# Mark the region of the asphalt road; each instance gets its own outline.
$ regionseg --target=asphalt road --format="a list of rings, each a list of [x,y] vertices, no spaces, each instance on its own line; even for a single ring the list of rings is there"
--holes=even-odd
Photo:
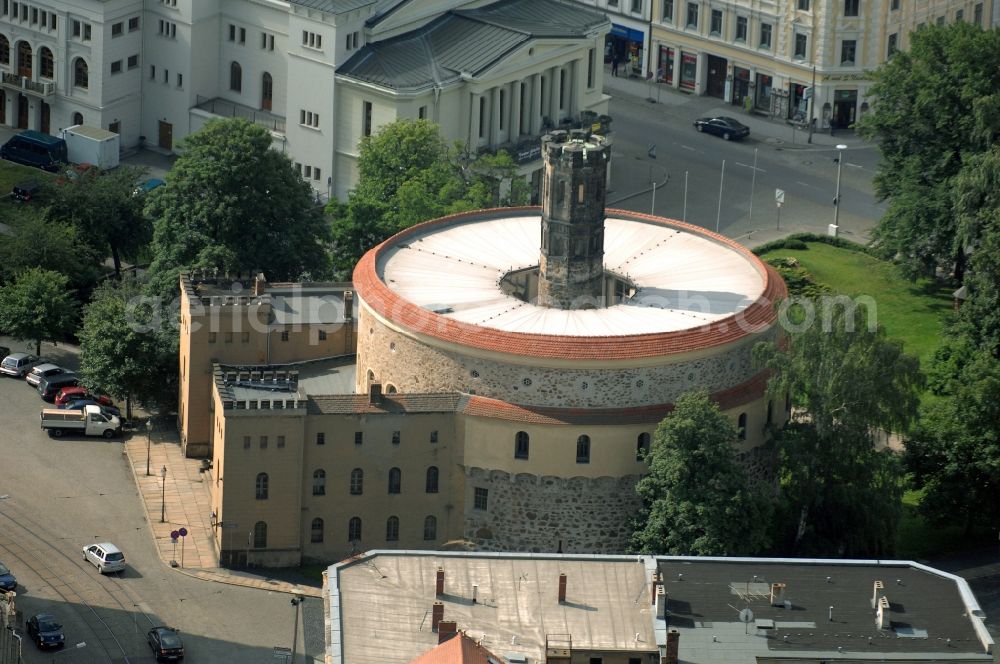
[[[805,134],[786,125],[759,122],[747,140],[728,142],[716,136],[695,132],[693,120],[704,115],[723,113],[746,120],[740,109],[724,106],[721,101],[669,92],[662,93],[660,103],[650,103],[642,98],[619,94],[610,101],[614,142],[609,205],[647,213],[654,209],[650,181],[657,181],[655,213],[716,230],[730,237],[745,239],[753,229],[754,240],[767,239],[793,231],[825,232],[834,219],[837,169],[837,148],[822,144],[805,145]],[[840,226],[842,237],[863,241],[882,213],[885,205],[875,201],[871,181],[878,165],[878,150],[851,136],[842,167]],[[784,189],[786,199],[781,210],[780,229],[775,196],[776,188]],[[648,158],[648,145],[656,144],[656,159]],[[687,204],[685,213],[685,174],[687,174]],[[753,173],[756,149],[756,179]],[[751,214],[751,188],[754,193]]]
[[[154,661],[144,638],[149,626],[164,624],[180,628],[190,662],[275,662],[273,647],[290,647],[295,616],[288,595],[220,584],[189,577],[167,568],[157,557],[120,440],[109,441],[99,438],[52,439],[38,427],[38,414],[43,402],[24,381],[0,376],[0,418],[3,434],[0,438],[0,560],[18,577],[17,607],[24,619],[38,612],[54,612],[64,624],[68,649],[42,653],[26,639],[23,651],[25,663],[61,661],[83,664]],[[322,603],[309,599],[298,629],[298,662],[304,662],[303,653],[322,659]],[[125,573],[103,576],[81,558],[84,544],[110,540],[124,551],[128,565]],[[58,359],[60,350],[52,353],[42,352]]]

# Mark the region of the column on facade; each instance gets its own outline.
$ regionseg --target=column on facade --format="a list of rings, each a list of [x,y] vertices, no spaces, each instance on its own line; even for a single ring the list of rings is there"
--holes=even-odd
[[[492,88],[490,98],[490,130],[489,134],[490,140],[490,146],[497,146],[500,142],[500,128],[501,106],[500,98],[501,96],[501,87],[497,87]]]
[[[470,128],[469,145],[474,148],[479,145],[480,127],[480,115],[481,95],[474,92],[470,94]]]
[[[707,58],[707,54],[703,52],[699,52],[696,57],[696,73],[694,94],[699,95],[704,95],[706,88],[706,82],[708,74]]]
[[[559,102],[560,84],[560,74],[562,69],[559,65],[550,69],[550,77],[551,83],[550,87],[549,114],[550,121],[553,126],[558,126],[560,118],[560,106]]]
[[[541,92],[542,84],[542,73],[537,73],[532,76],[531,84],[530,117],[530,133],[537,136],[541,130],[542,106]]]
[[[568,92],[569,96],[569,102],[567,108],[567,113],[570,117],[576,119],[579,107],[578,92],[581,87],[578,79],[582,71],[586,73],[586,69],[580,67],[581,59],[575,59],[570,64],[569,88]]]
[[[515,80],[512,84],[512,90],[510,110],[510,142],[516,143],[521,133],[522,105],[522,80]]]
[[[671,83],[672,87],[676,89],[679,88],[681,76],[682,58],[682,50],[679,45],[674,48],[673,55],[673,75]]]
[[[31,130],[38,131],[40,127],[40,107],[38,101],[33,101],[31,97],[28,97],[28,129]]]
[[[14,114],[16,110],[16,94],[11,92],[10,90],[7,90],[5,95],[5,102],[4,100],[5,107],[4,111],[5,125],[14,127],[16,124],[16,119]]]

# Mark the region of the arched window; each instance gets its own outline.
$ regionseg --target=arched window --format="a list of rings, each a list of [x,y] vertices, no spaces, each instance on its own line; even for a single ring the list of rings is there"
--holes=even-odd
[[[426,493],[437,493],[439,485],[439,471],[437,466],[429,466],[426,472]]]
[[[87,63],[81,58],[77,58],[74,62],[73,71],[74,69],[74,86],[86,89],[89,87],[89,69]]]
[[[747,417],[747,413],[741,413],[738,417],[738,437],[741,441],[746,439]]]
[[[17,64],[19,76],[31,78],[33,74],[32,70],[33,56],[30,44],[25,41],[22,41],[17,43]]]
[[[518,431],[515,436],[515,446],[514,459],[529,459],[529,436],[527,432],[522,431]]]
[[[639,434],[637,439],[636,460],[641,461],[645,460],[646,457],[650,450],[650,444],[651,438],[649,433],[644,432]]]
[[[437,521],[435,516],[427,516],[424,521],[424,530],[423,539],[426,541],[434,541],[437,537],[436,533],[437,525]]]
[[[272,76],[267,72],[262,73],[262,97],[261,106],[262,110],[269,111],[272,109],[273,90],[273,81]]]
[[[577,463],[590,463],[590,438],[586,435],[582,435],[578,437],[576,449],[576,459]]]
[[[350,478],[350,495],[363,495],[363,488],[364,474],[363,470],[359,468],[356,468],[352,470]]]
[[[324,536],[324,523],[322,518],[313,518],[311,525],[311,543],[322,543]]]
[[[230,90],[237,92],[242,92],[242,69],[238,62],[232,61],[230,68]]]
[[[387,519],[386,526],[386,542],[394,542],[399,540],[399,519],[395,516],[391,516]]]
[[[47,47],[43,47],[39,50],[40,70],[39,75],[43,78],[54,79],[54,57],[51,50]]]
[[[10,44],[8,39],[4,35],[0,35],[0,64],[10,64]]]
[[[267,473],[259,473],[256,478],[255,491],[257,500],[264,500],[268,499],[269,485],[269,478]]]
[[[84,121],[83,122],[83,117],[82,113],[78,112],[74,112],[72,117],[72,121],[74,125],[82,125]]]
[[[388,494],[397,494],[401,493],[401,473],[400,468],[395,468],[390,469],[388,479]]]
[[[313,474],[313,495],[325,495],[325,485],[326,475],[324,469],[317,469]]]
[[[267,548],[267,525],[264,521],[259,521],[254,525],[253,534],[253,547],[257,549]]]
[[[362,520],[358,517],[352,517],[349,521],[349,534],[348,538],[349,542],[360,542],[362,538]]]
[[[396,394],[397,390],[396,386],[390,383],[386,385],[386,393],[389,394]]]

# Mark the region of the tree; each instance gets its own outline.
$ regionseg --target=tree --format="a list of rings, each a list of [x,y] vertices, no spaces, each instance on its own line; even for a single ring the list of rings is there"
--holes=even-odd
[[[266,129],[242,119],[214,119],[182,141],[182,151],[164,185],[149,193],[146,211],[154,220],[153,259],[150,269],[151,290],[159,294],[176,293],[178,273],[199,267],[225,272],[263,271],[273,281],[326,277],[329,272],[328,244],[331,233],[309,185],[293,169],[289,157],[271,148],[271,136]]]
[[[910,274],[926,274],[939,265],[949,266],[961,260],[961,246],[956,243],[956,221],[950,213],[952,181],[970,155],[989,149],[1000,132],[1000,31],[984,31],[972,23],[957,22],[945,27],[933,26],[913,32],[910,50],[897,52],[874,72],[870,93],[874,98],[873,110],[857,123],[863,135],[879,142],[882,160],[875,182],[876,194],[889,201],[889,209],[873,233],[875,242],[887,256],[899,256],[904,267]]]
[[[85,170],[76,177],[56,180],[46,188],[46,196],[49,202],[45,218],[51,222],[74,225],[78,230],[80,240],[90,246],[102,256],[110,255],[113,261],[116,276],[120,276],[122,259],[135,260],[142,249],[148,245],[152,234],[151,224],[143,212],[143,196],[135,194],[136,183],[144,170],[124,165],[103,173],[96,169]]]
[[[927,408],[920,425],[906,443],[905,462],[915,487],[924,491],[920,506],[920,512],[933,523],[943,524],[961,521],[967,536],[975,524],[993,529],[1000,527],[1000,384],[1000,360],[988,352],[978,351],[959,365],[949,365],[957,370],[953,379],[943,389],[944,397]]]
[[[100,255],[87,243],[81,239],[79,230],[72,224],[49,222],[36,214],[18,215],[12,224],[12,233],[0,243],[0,283],[12,282],[19,273],[31,267],[60,272],[67,276],[71,285],[76,289],[90,289],[99,277]]]
[[[81,366],[88,387],[125,400],[127,417],[131,417],[133,400],[168,405],[175,396],[177,367],[176,335],[162,323],[165,319],[157,297],[143,297],[140,285],[130,279],[122,282],[108,282],[94,293],[93,301],[85,307],[80,337],[81,349]]]
[[[749,483],[746,471],[737,458],[734,444],[738,436],[731,422],[705,392],[696,392],[679,397],[673,410],[657,427],[649,459],[650,473],[637,484],[637,491],[643,500],[643,509],[632,538],[632,548],[644,553],[694,555],[755,554],[766,547],[770,512],[769,501]]]
[[[332,219],[332,231],[336,248],[334,263],[338,274],[347,276],[362,255],[372,247],[399,231],[426,220],[469,210],[524,204],[528,200],[527,183],[516,175],[516,164],[507,152],[473,157],[459,144],[448,146],[437,125],[426,120],[402,120],[384,126],[376,133],[361,140],[358,160],[359,182],[346,203],[331,202],[327,210]],[[502,189],[506,183],[510,184],[509,190]]]
[[[14,282],[0,289],[0,328],[15,339],[23,341],[29,340],[35,343],[35,355],[41,354],[41,341],[60,341],[73,330],[77,315],[77,305],[72,296],[67,277],[57,272],[35,268],[31,268],[20,273]]]
[[[917,359],[904,353],[899,342],[887,339],[883,327],[868,323],[872,314],[867,308],[853,307],[847,298],[829,298],[806,305],[821,308],[821,316],[799,320],[802,331],[789,335],[784,349],[773,343],[759,343],[754,350],[755,361],[773,371],[768,390],[773,395],[789,395],[800,408],[793,423],[778,438],[781,467],[781,501],[778,537],[797,553],[829,555],[885,554],[892,550],[900,511],[901,474],[898,462],[890,452],[876,449],[881,437],[890,432],[906,432],[916,417],[923,380]]]

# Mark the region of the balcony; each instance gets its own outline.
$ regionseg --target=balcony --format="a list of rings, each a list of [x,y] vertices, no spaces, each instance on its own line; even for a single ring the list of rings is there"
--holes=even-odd
[[[0,83],[4,88],[13,90],[42,98],[49,98],[55,94],[55,83],[34,81],[27,77],[21,76],[15,73],[3,72],[0,78]]]
[[[219,98],[205,98],[198,95],[196,99],[195,108],[219,117],[240,117],[246,119],[255,124],[263,126],[276,133],[285,134],[286,130],[286,121],[285,117]]]

